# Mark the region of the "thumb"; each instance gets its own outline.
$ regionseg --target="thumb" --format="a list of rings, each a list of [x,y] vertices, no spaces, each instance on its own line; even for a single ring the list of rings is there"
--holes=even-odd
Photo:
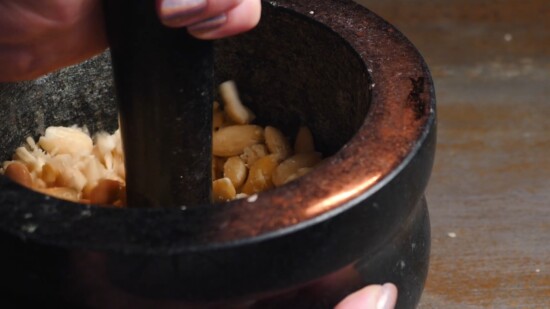
[[[348,296],[335,307],[335,309],[393,309],[395,306],[397,298],[397,288],[392,283],[387,283],[383,285],[370,285]]]

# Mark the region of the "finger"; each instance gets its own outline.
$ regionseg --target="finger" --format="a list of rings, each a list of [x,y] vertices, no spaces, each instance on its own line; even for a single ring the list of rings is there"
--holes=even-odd
[[[0,82],[14,82],[34,79],[64,67],[78,63],[99,53],[105,49],[107,45],[105,39],[101,36],[88,36],[85,43],[80,40],[81,36],[78,31],[54,39],[46,40],[39,40],[34,42],[30,45],[12,45],[0,44]]]
[[[7,1],[0,1],[0,82],[28,80],[58,69],[62,67],[78,63],[104,50],[107,45],[102,20],[102,10],[99,1],[89,0],[58,0],[33,2],[29,0]],[[46,2],[50,4],[45,8]]]
[[[225,14],[225,16],[219,16],[212,19],[197,23],[189,27],[188,28],[189,33],[200,39],[216,39],[230,36],[250,30],[258,24],[261,14],[261,0],[244,0],[242,3]]]
[[[0,42],[5,43],[11,43],[22,42],[42,38],[73,27],[83,19],[88,18],[88,14],[95,13],[99,6],[97,0],[52,0],[46,1],[24,0],[4,0],[0,2]]]
[[[183,27],[224,14],[246,0],[157,0],[158,11],[162,23],[170,27]]]
[[[29,80],[64,67],[78,63],[105,50],[107,43],[102,24],[98,24],[91,22],[83,21],[70,30],[62,32],[56,32],[42,38],[14,44],[5,43],[0,45],[0,82]]]
[[[2,45],[0,45],[0,83],[5,82],[16,81],[21,80],[20,76],[22,75],[21,72],[28,72],[28,69],[31,65],[32,59],[32,55],[26,50],[20,48]]]
[[[397,298],[397,288],[392,283],[387,283],[382,286],[380,285],[370,285],[352,294],[347,297],[334,308],[336,309],[393,309],[395,306]]]

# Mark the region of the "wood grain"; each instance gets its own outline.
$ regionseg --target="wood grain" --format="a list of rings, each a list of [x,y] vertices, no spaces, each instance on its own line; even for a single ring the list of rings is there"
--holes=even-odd
[[[432,231],[432,248],[430,274],[419,308],[550,308],[550,2],[546,0],[471,1],[388,0],[384,1],[363,0],[359,1],[400,28],[424,55],[433,73],[438,97],[439,129],[436,162],[427,194],[431,213]]]

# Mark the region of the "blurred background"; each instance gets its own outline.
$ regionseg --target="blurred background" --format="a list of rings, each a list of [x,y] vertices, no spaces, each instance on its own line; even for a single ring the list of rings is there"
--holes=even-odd
[[[435,164],[427,195],[432,225],[432,242],[431,265],[426,287],[419,308],[549,308],[550,304],[550,0],[356,0],[401,30],[417,47],[425,58],[434,78],[438,104],[438,145]]]

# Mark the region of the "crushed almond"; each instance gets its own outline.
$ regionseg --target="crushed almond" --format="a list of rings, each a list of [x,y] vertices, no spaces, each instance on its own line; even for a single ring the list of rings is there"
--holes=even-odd
[[[234,82],[230,81],[221,85],[222,104],[214,102],[212,171],[213,177],[213,196],[215,203],[252,196],[264,190],[285,184],[311,171],[321,160],[321,154],[315,152],[311,133],[307,127],[301,127],[295,138],[295,150],[291,147],[289,141],[279,129],[270,126],[264,127],[250,123],[256,116],[241,102]],[[52,126],[47,128],[44,135],[36,142],[32,137],[28,137],[23,145],[15,150],[12,160],[3,162],[0,172],[24,186],[55,197],[81,203],[108,204],[119,207],[126,205],[124,156],[120,130],[116,130],[113,134],[99,132],[92,137],[86,128],[77,126],[67,127]]]

